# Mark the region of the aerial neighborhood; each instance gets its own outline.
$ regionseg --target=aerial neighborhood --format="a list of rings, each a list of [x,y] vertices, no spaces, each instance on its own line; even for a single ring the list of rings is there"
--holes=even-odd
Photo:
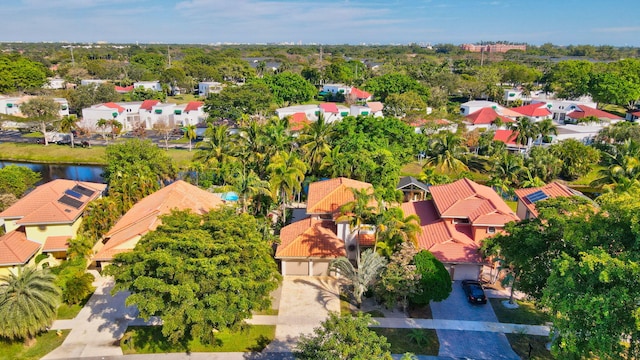
[[[449,358],[492,359],[639,358],[640,234],[638,223],[640,180],[640,60],[635,48],[486,43],[455,45],[450,44],[393,46],[327,45],[211,45],[0,43],[0,353],[13,358],[57,359],[163,353],[171,359],[199,352],[212,358],[334,359]],[[79,176],[85,166],[99,169],[91,179]]]

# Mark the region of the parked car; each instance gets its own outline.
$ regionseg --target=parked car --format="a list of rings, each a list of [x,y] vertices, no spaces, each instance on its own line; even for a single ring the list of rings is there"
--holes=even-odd
[[[462,286],[465,293],[468,301],[473,304],[487,304],[487,299],[482,286],[480,282],[473,280],[462,280]]]

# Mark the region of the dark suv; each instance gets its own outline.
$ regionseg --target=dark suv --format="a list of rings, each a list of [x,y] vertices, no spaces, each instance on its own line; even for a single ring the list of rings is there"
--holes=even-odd
[[[482,286],[479,281],[471,280],[462,280],[462,286],[465,293],[468,301],[473,304],[487,304],[487,299]]]

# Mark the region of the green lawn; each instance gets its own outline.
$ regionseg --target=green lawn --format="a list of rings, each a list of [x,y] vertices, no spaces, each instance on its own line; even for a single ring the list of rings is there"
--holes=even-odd
[[[605,168],[604,166],[596,165],[597,166],[593,166],[592,170],[587,174],[586,175],[579,178],[572,182],[571,183],[571,184],[576,185],[586,185],[588,186],[594,180],[600,177],[598,173],[599,173],[599,171]]]
[[[75,164],[106,165],[105,150],[105,146],[94,146],[90,148],[77,147],[73,148],[67,145],[58,145],[52,144],[47,146],[36,144],[14,143],[0,143],[0,160],[11,161],[20,161],[42,163]],[[179,168],[185,168],[191,161],[195,152],[184,149],[169,149],[168,153]]]
[[[8,340],[0,339],[0,360],[36,360],[41,358],[61,345],[68,334],[70,330],[63,330],[59,337],[55,331],[50,331],[37,336],[35,344],[28,348],[24,346],[23,341],[9,342]]]
[[[405,165],[401,168],[401,175],[406,176],[410,176],[417,177],[422,171],[422,165],[421,165],[417,162],[412,162]]]
[[[163,353],[174,352],[180,353],[185,352],[238,352],[261,351],[275,338],[275,326],[265,325],[254,325],[243,331],[234,332],[228,331],[221,331],[215,335],[215,342],[211,344],[203,344],[198,340],[192,340],[185,346],[170,343],[162,336],[161,327],[153,326],[133,327],[129,327],[125,337],[131,336],[129,340],[121,342],[121,348],[125,354]]]
[[[601,107],[602,110],[619,116],[623,118],[626,116],[626,110],[624,107],[617,105],[611,104],[607,104]]]
[[[549,321],[548,315],[544,312],[536,308],[533,303],[525,301],[517,301],[519,307],[515,309],[509,309],[503,306],[501,302],[506,299],[495,298],[491,298],[490,301],[499,322],[506,323],[537,325],[541,325]]]
[[[517,210],[517,201],[509,201],[505,200],[505,202],[515,213]]]
[[[554,359],[550,352],[546,349],[545,345],[549,340],[547,337],[521,334],[505,334],[509,341],[514,352],[523,359],[536,359],[540,360],[547,359]],[[529,358],[529,345],[531,345],[531,355]]]
[[[268,309],[266,310],[253,312],[254,315],[277,315],[279,314],[279,310],[277,309]]]
[[[57,319],[71,319],[75,318],[83,307],[93,294],[92,291],[85,299],[78,304],[70,305],[63,303],[58,307],[57,314]]]
[[[30,133],[24,134],[20,137],[27,138],[42,138],[43,136],[44,135],[40,132],[34,132]]]
[[[189,103],[187,102],[194,101],[203,101],[207,98],[197,97],[192,94],[182,94],[184,95],[171,96],[167,97],[167,102],[171,103],[182,104]]]
[[[391,353],[398,354],[403,354],[409,352],[418,355],[437,355],[439,350],[439,341],[435,330],[431,329],[407,329],[385,328],[370,328],[379,335],[385,336],[391,345]]]

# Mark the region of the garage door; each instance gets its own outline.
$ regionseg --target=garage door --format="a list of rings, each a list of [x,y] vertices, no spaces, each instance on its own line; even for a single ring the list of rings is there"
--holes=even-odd
[[[315,260],[317,261],[313,261],[313,276],[324,276],[328,275],[328,268],[329,262],[327,261],[319,261]]]
[[[290,260],[292,261],[283,261],[284,275],[299,276],[307,276],[309,271],[309,266],[307,261],[296,261]]]
[[[480,267],[479,265],[463,265],[459,264],[454,266],[453,280],[477,280],[479,275]]]

